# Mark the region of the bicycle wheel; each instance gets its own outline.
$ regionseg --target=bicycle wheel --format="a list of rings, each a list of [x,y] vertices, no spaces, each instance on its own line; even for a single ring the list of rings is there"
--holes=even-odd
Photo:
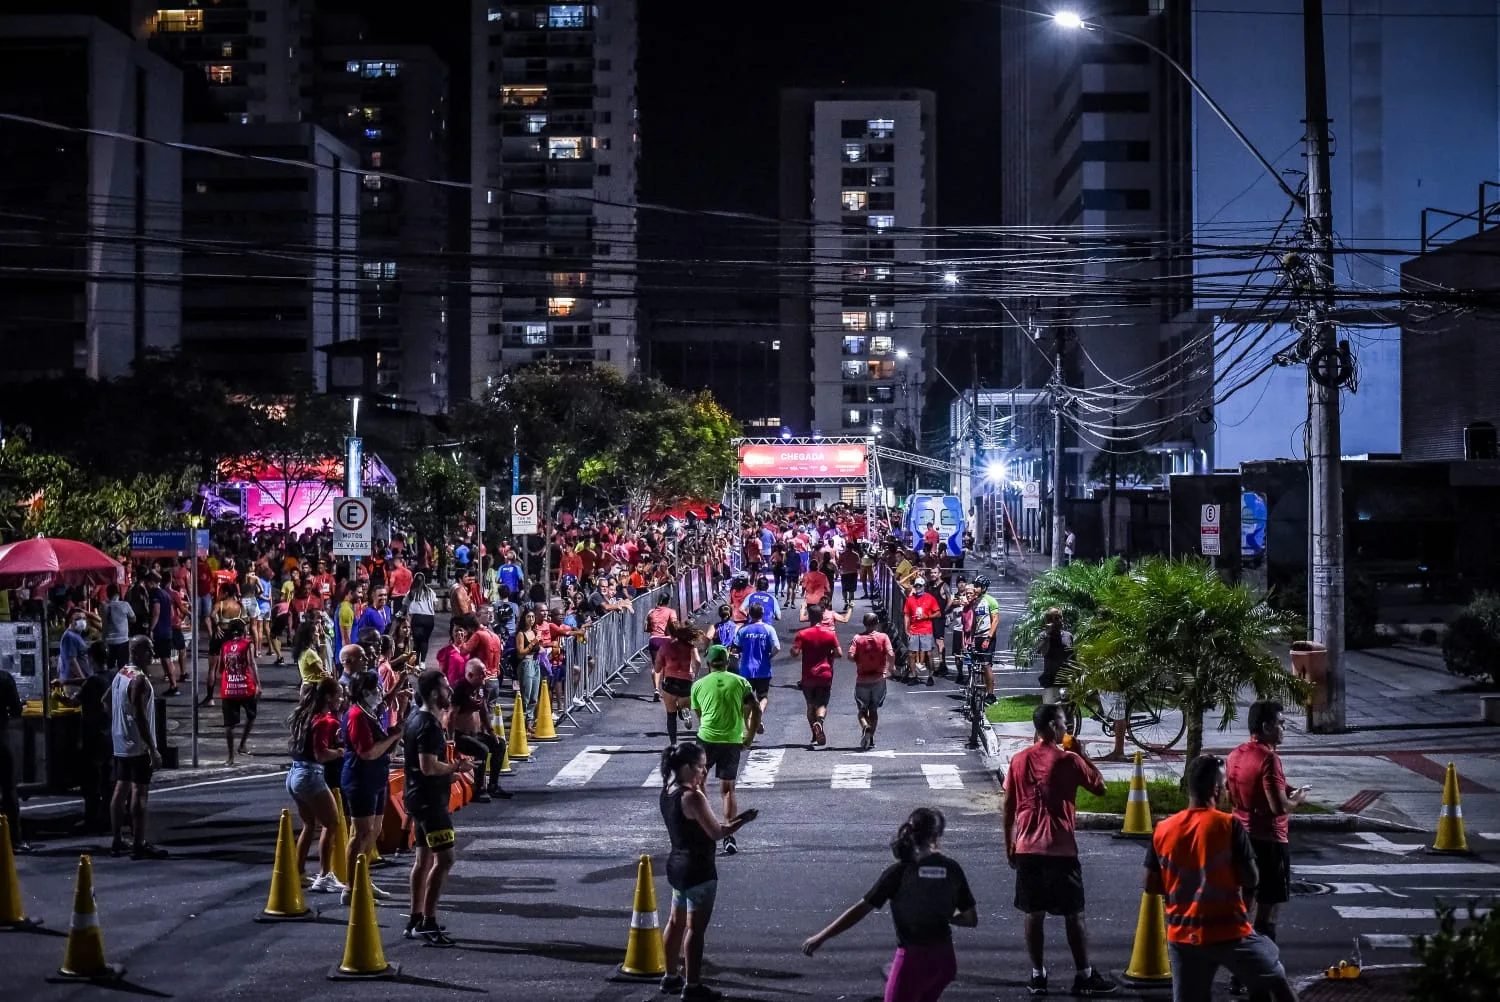
[[[1131,700],[1127,721],[1127,736],[1132,743],[1144,750],[1157,753],[1165,752],[1175,746],[1185,733],[1186,718],[1169,693],[1152,693]]]
[[[1113,739],[1115,721],[1124,718],[1127,713],[1127,702],[1123,694],[1119,693],[1099,692],[1097,696],[1097,711],[1092,713],[1093,718],[1099,722],[1104,735]]]

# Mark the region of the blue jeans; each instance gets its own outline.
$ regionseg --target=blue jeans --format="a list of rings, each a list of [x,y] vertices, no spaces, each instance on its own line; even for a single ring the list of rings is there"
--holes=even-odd
[[[541,672],[538,660],[535,656],[520,659],[520,689],[525,717],[528,727],[535,723],[541,680]]]

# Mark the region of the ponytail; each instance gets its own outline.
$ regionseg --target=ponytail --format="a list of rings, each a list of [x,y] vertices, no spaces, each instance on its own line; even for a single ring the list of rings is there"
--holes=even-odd
[[[664,789],[670,784],[680,768],[685,765],[699,761],[704,754],[702,746],[692,741],[686,741],[668,747],[662,754],[660,767]]]
[[[929,845],[942,835],[945,828],[945,818],[942,812],[935,808],[917,808],[900,827],[890,846],[894,857],[901,862],[914,862],[919,848]]]

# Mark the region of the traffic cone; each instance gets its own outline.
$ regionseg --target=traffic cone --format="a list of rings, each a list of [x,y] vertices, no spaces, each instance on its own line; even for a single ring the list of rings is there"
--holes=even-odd
[[[254,920],[263,923],[311,919],[315,917],[313,912],[305,903],[300,877],[296,868],[296,850],[290,810],[283,808],[280,817],[271,884],[266,907]]]
[[[529,761],[531,754],[525,728],[524,710],[521,697],[518,692],[515,699],[509,738],[507,745],[510,758],[517,761]]]
[[[666,959],[662,936],[659,926],[653,874],[650,856],[642,854],[639,859],[631,925],[624,960],[615,976],[621,980],[653,980],[666,973]]]
[[[87,854],[79,858],[73,910],[62,964],[56,974],[46,978],[47,982],[112,981],[120,979],[126,973],[122,966],[108,964],[105,959],[104,946],[94,898],[91,859]]]
[[[550,742],[559,740],[554,724],[551,705],[549,685],[544,679],[541,683],[538,701],[536,724],[534,730],[534,740],[541,742]]]
[[[1450,762],[1446,768],[1442,800],[1435,841],[1428,851],[1433,853],[1454,854],[1469,854],[1462,812],[1458,776],[1454,763]]]
[[[1144,773],[1142,752],[1136,751],[1133,758],[1133,769],[1129,784],[1127,801],[1122,830],[1114,837],[1136,839],[1149,838],[1153,831],[1153,821],[1149,803]]]
[[[347,856],[349,837],[349,828],[344,814],[341,791],[332,791],[336,807],[336,826],[333,831],[333,841],[329,861],[329,872],[341,880],[346,880],[352,871]]]
[[[497,700],[491,705],[490,726],[493,735],[502,739],[507,737],[506,729],[503,712],[503,703]]]
[[[1135,937],[1130,962],[1123,976],[1126,983],[1136,987],[1162,986],[1172,979],[1167,946],[1163,896],[1147,892],[1142,895]]]
[[[510,743],[502,738],[502,755],[498,768],[493,771],[492,775],[506,775],[514,773],[509,752]]]
[[[0,815],[0,931],[26,931],[34,929],[42,924],[41,920],[28,917],[24,914],[18,876],[15,866],[7,819]]]
[[[383,952],[367,861],[363,853],[356,857],[345,949],[341,963],[330,970],[327,976],[329,980],[339,981],[356,980],[394,980],[399,973],[399,965],[388,965]]]

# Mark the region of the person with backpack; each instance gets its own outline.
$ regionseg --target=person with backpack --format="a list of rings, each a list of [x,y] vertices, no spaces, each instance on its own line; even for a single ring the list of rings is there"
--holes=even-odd
[[[1043,704],[1063,704],[1062,671],[1073,664],[1074,654],[1073,634],[1063,629],[1063,612],[1054,606],[1044,613],[1042,637],[1038,640],[1037,653],[1043,658],[1043,668],[1038,680],[1043,690]],[[1066,722],[1070,731],[1073,723],[1071,707],[1064,705]]]

